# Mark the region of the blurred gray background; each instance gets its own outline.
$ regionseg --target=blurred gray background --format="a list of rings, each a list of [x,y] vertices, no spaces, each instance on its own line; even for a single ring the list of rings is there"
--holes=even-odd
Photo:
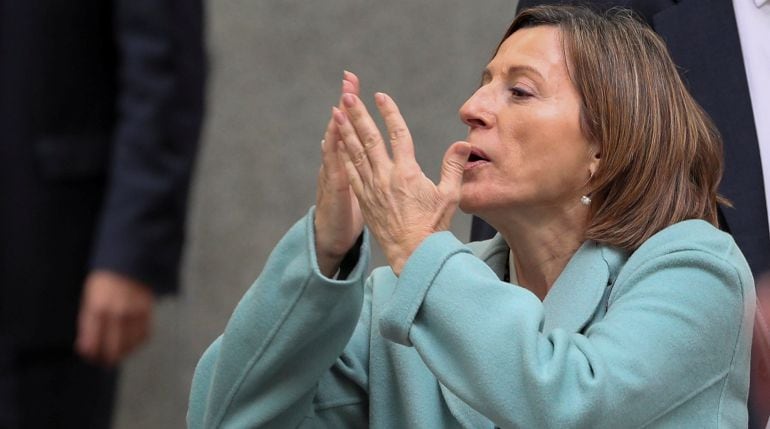
[[[395,99],[411,128],[419,161],[428,176],[437,180],[441,157],[449,144],[465,137],[466,127],[458,120],[457,109],[478,85],[480,74],[500,37],[514,16],[516,0],[487,0],[483,2],[396,0],[391,1],[329,0],[316,2],[293,0],[225,0],[207,3],[207,39],[210,64],[207,119],[190,203],[182,295],[161,301],[156,312],[154,333],[148,345],[129,360],[123,369],[114,428],[183,428],[190,383],[196,361],[210,342],[223,330],[232,309],[262,268],[269,252],[282,235],[314,203],[320,141],[332,107],[337,101],[343,69],[352,70],[361,78],[363,98],[374,112],[372,93],[384,90]],[[470,217],[459,212],[452,229],[463,241],[469,237]],[[374,264],[383,264],[382,254],[375,254]]]

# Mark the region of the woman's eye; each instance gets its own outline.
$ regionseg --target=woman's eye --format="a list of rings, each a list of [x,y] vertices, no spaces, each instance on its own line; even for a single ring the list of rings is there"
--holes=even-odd
[[[531,93],[526,90],[523,89],[518,87],[513,87],[509,89],[514,98],[525,98],[530,97],[533,95]]]

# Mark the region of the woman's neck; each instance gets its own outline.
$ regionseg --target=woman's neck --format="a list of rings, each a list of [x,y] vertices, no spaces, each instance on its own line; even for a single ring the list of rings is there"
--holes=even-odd
[[[562,216],[529,216],[523,217],[511,216],[506,219],[490,222],[502,235],[513,253],[514,266],[508,269],[515,269],[518,284],[533,292],[542,300],[550,289],[568,262],[583,242],[586,225],[586,216],[577,216],[573,213],[566,213]]]

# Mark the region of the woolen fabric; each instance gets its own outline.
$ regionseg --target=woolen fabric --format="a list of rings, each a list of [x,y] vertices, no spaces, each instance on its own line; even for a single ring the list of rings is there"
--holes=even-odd
[[[193,379],[188,415],[189,428],[287,428],[291,427],[458,428],[737,428],[746,426],[750,344],[755,301],[754,286],[749,267],[731,237],[700,219],[677,223],[656,234],[630,255],[612,247],[587,241],[575,253],[542,302],[528,290],[503,281],[510,249],[501,237],[465,246],[449,232],[432,233],[411,255],[398,278],[388,267],[376,269],[366,278],[370,238],[366,232],[357,261],[346,279],[329,279],[320,274],[316,261],[312,211],[289,231],[272,252],[261,275],[240,301],[224,332],[202,356]]]

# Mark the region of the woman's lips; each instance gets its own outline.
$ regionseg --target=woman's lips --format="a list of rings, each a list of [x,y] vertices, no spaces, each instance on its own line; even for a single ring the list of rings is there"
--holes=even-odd
[[[490,162],[488,156],[481,150],[477,148],[472,148],[471,153],[465,165],[465,171],[475,168],[479,167]]]

